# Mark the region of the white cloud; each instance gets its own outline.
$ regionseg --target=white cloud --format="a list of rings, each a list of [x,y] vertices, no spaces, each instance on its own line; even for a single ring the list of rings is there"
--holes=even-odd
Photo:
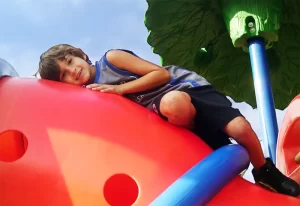
[[[90,0],[43,0],[39,1],[35,0],[12,0],[5,2],[1,2],[2,6],[6,8],[10,12],[16,15],[21,16],[26,19],[35,24],[46,23],[53,20],[58,19],[62,15],[64,10],[69,10],[73,9],[75,13],[79,9],[84,9],[84,7]]]
[[[11,47],[9,45],[5,44],[0,44],[0,56],[8,53],[11,51]]]
[[[4,45],[2,44],[0,48],[0,57],[2,58],[11,64],[16,70],[20,77],[30,77],[37,71],[38,67],[38,61],[40,53],[39,52],[34,50],[34,49],[27,48],[23,49],[21,45],[18,46],[13,44],[9,45]],[[14,52],[16,51],[21,51],[19,52]]]
[[[84,48],[86,48],[91,47],[93,43],[93,39],[92,38],[87,36],[88,37],[82,37],[84,38],[80,39],[77,41],[71,44],[72,45],[75,47],[76,47],[80,48],[84,50]]]
[[[69,1],[72,6],[74,7],[78,7],[83,6],[86,1],[85,0],[63,0],[66,2],[67,1],[68,2]]]

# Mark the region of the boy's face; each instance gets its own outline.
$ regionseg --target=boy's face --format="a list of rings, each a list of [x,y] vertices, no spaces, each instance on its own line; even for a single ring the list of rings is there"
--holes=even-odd
[[[57,63],[60,69],[60,81],[66,83],[76,85],[84,85],[93,83],[93,81],[95,77],[95,70],[92,65],[91,67],[84,59],[74,56],[70,55],[67,55],[64,60],[57,60]]]

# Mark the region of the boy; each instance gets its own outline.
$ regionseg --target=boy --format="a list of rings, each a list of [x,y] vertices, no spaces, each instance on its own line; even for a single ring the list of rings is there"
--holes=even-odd
[[[39,71],[41,78],[77,85],[85,85],[89,89],[102,92],[114,93],[125,97],[153,111],[172,124],[190,129],[199,136],[210,146],[214,149],[216,149],[224,145],[230,144],[229,137],[231,137],[248,150],[251,161],[254,167],[252,173],[256,182],[262,186],[280,193],[293,196],[298,196],[300,192],[299,186],[296,182],[285,176],[278,170],[269,158],[265,159],[258,138],[247,121],[238,110],[231,107],[231,103],[224,95],[220,93],[202,77],[193,72],[184,69],[177,66],[168,66],[164,68],[144,60],[138,57],[132,52],[125,50],[110,50],[98,61],[93,66],[88,57],[82,50],[65,44],[61,44],[52,47],[40,56]]]

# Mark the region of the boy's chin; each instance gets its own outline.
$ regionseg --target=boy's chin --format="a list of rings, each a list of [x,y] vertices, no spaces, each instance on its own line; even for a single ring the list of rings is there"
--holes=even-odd
[[[93,84],[94,83],[93,79],[89,79],[83,84],[86,85]]]
[[[78,85],[82,86],[83,85],[87,85],[89,81],[89,78],[85,76],[83,79],[82,77],[78,83]]]

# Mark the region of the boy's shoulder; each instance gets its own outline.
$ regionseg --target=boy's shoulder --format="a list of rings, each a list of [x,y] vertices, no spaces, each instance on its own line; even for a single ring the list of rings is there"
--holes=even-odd
[[[109,57],[108,59],[107,56],[108,52],[119,51],[121,51],[126,52],[138,57],[135,53],[129,50],[125,49],[109,49],[103,54],[99,61],[96,61],[96,69],[103,70],[104,70],[107,72],[117,73],[121,75],[130,76],[136,76],[136,75],[130,72],[123,69],[124,68],[119,68],[109,61]]]
[[[137,57],[139,57],[137,54],[130,50],[124,49],[111,49],[107,50],[102,56],[101,59],[106,58],[106,57],[109,52],[120,51],[126,52]]]
[[[115,66],[111,63],[107,57],[107,55],[109,52],[120,51],[126,52],[139,58],[141,57],[138,56],[132,51],[125,49],[110,49],[106,51],[100,58],[100,59],[95,62],[96,66],[98,63],[100,66],[100,68],[105,67],[111,68],[114,69],[120,69],[115,67],[117,66]]]

